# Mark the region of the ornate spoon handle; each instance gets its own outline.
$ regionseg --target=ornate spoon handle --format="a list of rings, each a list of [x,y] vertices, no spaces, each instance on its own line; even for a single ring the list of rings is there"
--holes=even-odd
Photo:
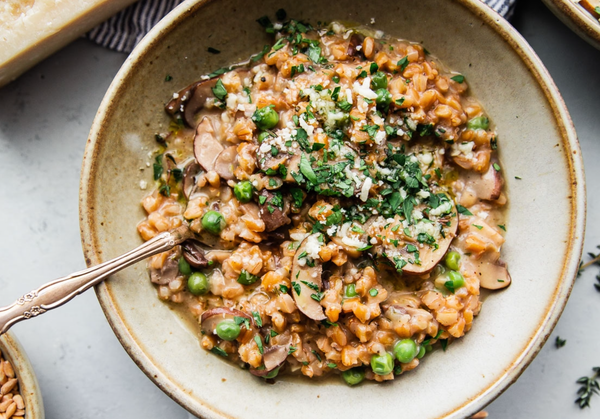
[[[37,316],[62,305],[84,291],[101,282],[109,276],[139,261],[151,256],[168,250],[190,238],[192,233],[185,225],[171,231],[162,233],[125,254],[96,266],[80,271],[48,283],[33,291],[26,294],[9,306],[0,309],[0,336],[17,322]]]

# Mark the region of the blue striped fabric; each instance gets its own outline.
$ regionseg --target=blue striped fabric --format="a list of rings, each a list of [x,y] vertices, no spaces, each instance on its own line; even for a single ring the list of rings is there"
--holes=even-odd
[[[144,36],[163,17],[184,0],[140,0],[91,30],[87,35],[87,37],[103,47],[122,52],[131,52]],[[509,18],[512,14],[516,0],[482,0],[504,17]]]

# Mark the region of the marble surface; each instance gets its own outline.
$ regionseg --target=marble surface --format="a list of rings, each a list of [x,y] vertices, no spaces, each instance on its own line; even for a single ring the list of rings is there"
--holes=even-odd
[[[0,307],[10,303],[23,293],[48,281],[85,267],[80,245],[78,221],[78,186],[81,160],[90,126],[104,93],[126,56],[100,48],[81,38],[0,91],[0,213],[3,221],[0,248]],[[87,292],[59,310],[16,326],[13,330],[27,350],[40,382],[48,418],[78,419],[115,418],[192,418],[189,414],[155,387],[135,365],[117,341],[106,321],[93,292]],[[600,318],[600,294],[592,287],[599,267],[590,267],[578,279],[568,304],[550,340],[519,380],[487,408],[491,418],[600,418],[600,396],[593,398],[591,408],[580,411],[573,402],[577,391],[576,378],[591,374],[592,366],[600,366],[600,336],[597,331]],[[573,34],[537,0],[521,0],[512,22],[533,47],[547,67],[565,99],[579,136],[586,166],[588,198],[588,222],[585,251],[595,251],[600,241],[600,226],[597,222],[600,206],[600,120],[598,114],[600,53]],[[553,343],[557,335],[568,340],[565,347],[557,350]]]

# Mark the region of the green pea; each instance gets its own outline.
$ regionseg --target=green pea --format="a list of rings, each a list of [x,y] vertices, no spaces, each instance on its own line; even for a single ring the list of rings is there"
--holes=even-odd
[[[445,263],[448,268],[455,271],[458,271],[460,267],[460,259],[461,257],[459,253],[455,251],[451,251],[446,254],[445,259]]]
[[[413,360],[419,353],[419,349],[417,345],[414,340],[410,339],[404,339],[397,342],[394,346],[394,354],[399,362],[403,363],[407,363]]]
[[[275,378],[278,374],[279,371],[281,367],[277,367],[268,373],[264,378],[266,379],[270,379]]]
[[[249,202],[252,198],[253,188],[251,181],[243,181],[237,183],[234,187],[234,193],[236,197],[241,203],[245,203]]]
[[[259,144],[261,143],[269,137],[274,137],[272,133],[268,131],[263,131],[259,134],[258,139]]]
[[[189,264],[185,259],[184,257],[181,257],[178,262],[179,270],[183,275],[188,276],[192,274],[192,272],[191,268]]]
[[[358,384],[363,381],[365,377],[365,373],[364,368],[359,367],[353,368],[342,372],[342,376],[347,385],[353,386]]]
[[[384,88],[381,88],[376,90],[377,97],[376,100],[377,107],[378,109],[387,110],[392,100],[392,96],[390,92]]]
[[[250,285],[257,281],[259,277],[249,273],[248,271],[244,270],[242,270],[237,280],[237,282],[243,285]]]
[[[423,346],[421,346],[417,355],[417,358],[420,359],[425,355],[427,351],[425,347]]]
[[[217,324],[216,328],[216,332],[219,337],[224,340],[228,341],[232,341],[236,339],[239,335],[241,330],[240,326],[231,320],[224,320]]]
[[[380,355],[376,354],[372,356],[371,361],[371,366],[374,373],[380,375],[386,375],[392,372],[394,368],[394,361],[392,355],[388,353],[383,354],[385,355]]]
[[[358,295],[355,288],[355,284],[350,284],[345,287],[345,293],[346,297],[350,298],[355,297]]]
[[[199,272],[194,272],[189,276],[187,284],[189,291],[194,295],[202,295],[206,294],[209,290],[209,282],[206,276]]]
[[[371,87],[374,89],[383,89],[387,88],[388,84],[387,76],[383,72],[379,71],[372,76]]]
[[[219,212],[211,210],[204,214],[202,218],[202,227],[209,232],[216,235],[220,234],[221,230],[227,225],[223,217]]]
[[[271,106],[267,106],[260,109],[257,109],[253,115],[252,118],[258,128],[262,130],[266,130],[274,128],[279,122],[279,117],[277,112]]]
[[[454,293],[455,291],[456,290],[464,286],[465,283],[464,278],[459,272],[453,271],[449,271],[448,275],[449,279],[445,284],[446,288],[450,291]]]
[[[483,116],[479,116],[479,117],[472,118],[467,124],[467,128],[474,130],[481,129],[485,130],[488,129],[489,125],[489,120],[487,117]]]

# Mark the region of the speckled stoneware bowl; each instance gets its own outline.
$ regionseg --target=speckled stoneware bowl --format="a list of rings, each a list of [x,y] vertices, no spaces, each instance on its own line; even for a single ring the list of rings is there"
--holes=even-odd
[[[42,396],[34,371],[24,350],[13,334],[10,332],[0,336],[0,350],[5,358],[11,363],[19,381],[20,393],[23,398],[25,405],[26,419],[43,419],[45,418]]]
[[[433,352],[418,369],[388,384],[367,383],[352,389],[337,380],[282,379],[272,386],[199,347],[199,329],[158,299],[143,262],[117,274],[97,288],[97,296],[120,342],[143,371],[170,396],[194,414],[207,418],[259,418],[279,416],[289,418],[396,417],[407,419],[464,418],[484,407],[515,381],[546,341],[563,309],[572,286],[581,253],[585,219],[584,175],[579,145],[567,110],[548,72],[523,38],[503,19],[477,0],[373,0],[369,1],[217,0],[185,2],[158,24],[129,57],[107,92],[93,125],[84,158],[80,200],[82,242],[89,266],[116,256],[142,243],[135,226],[144,216],[139,200],[150,191],[139,190],[140,179],[152,183],[151,169],[144,169],[155,146],[154,134],[169,123],[162,105],[178,90],[207,73],[260,51],[268,39],[254,19],[283,7],[291,17],[315,22],[337,20],[367,23],[398,37],[418,41],[455,71],[465,75],[474,94],[482,101],[499,132],[500,155],[510,201],[504,255],[509,264],[514,283],[506,290],[492,294],[484,304],[471,332],[444,352]],[[205,53],[210,46],[222,51],[217,55]],[[167,74],[174,80],[165,82]]]
[[[596,48],[600,50],[600,22],[580,5],[573,0],[543,0],[547,7],[565,24],[578,35],[583,39]]]

